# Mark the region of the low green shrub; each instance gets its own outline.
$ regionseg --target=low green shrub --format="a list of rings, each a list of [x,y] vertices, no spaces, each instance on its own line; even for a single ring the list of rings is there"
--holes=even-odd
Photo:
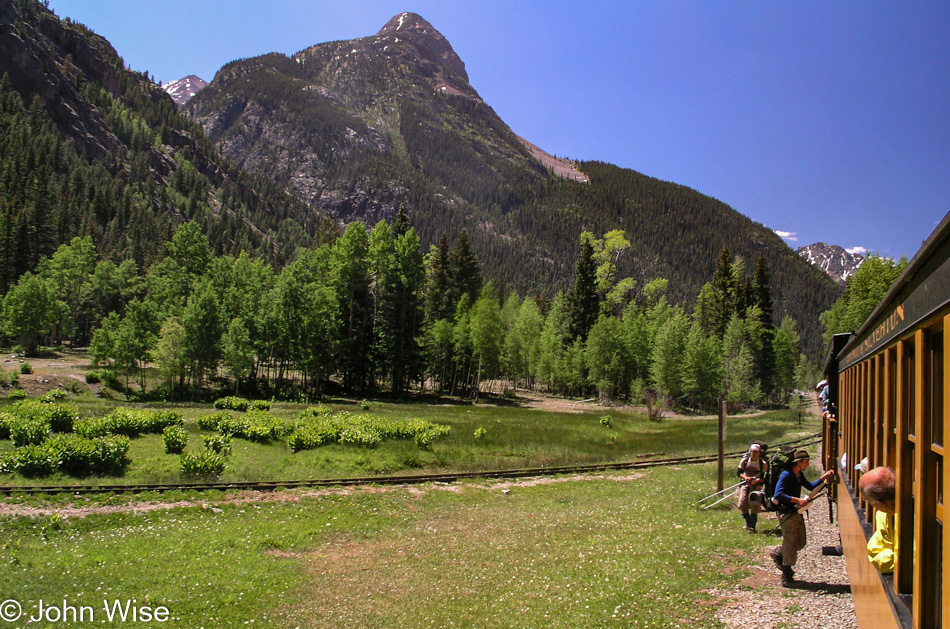
[[[74,421],[79,417],[77,406],[70,404],[49,403],[36,399],[23,399],[9,407],[9,412],[23,419],[33,419],[46,421],[53,432],[72,432]]]
[[[325,445],[336,442],[338,437],[338,430],[334,427],[328,424],[315,424],[311,425],[303,425],[296,427],[294,431],[289,435],[287,441],[291,451],[295,453],[304,450],[313,449]]]
[[[85,373],[85,380],[87,384],[99,384],[102,380],[101,372],[98,370],[90,370]]]
[[[25,391],[21,389],[13,389],[8,393],[7,398],[10,400],[21,400],[26,399],[27,395]]]
[[[74,430],[77,435],[87,438],[96,438],[112,434],[112,423],[108,417],[98,417],[83,419],[74,424]]]
[[[451,429],[451,426],[431,424],[428,428],[416,433],[414,439],[416,444],[420,449],[429,450],[434,440],[449,433]]]
[[[271,408],[271,402],[267,400],[255,400],[250,402],[249,410],[254,410],[269,411]]]
[[[31,364],[28,362],[23,362],[20,367],[20,373],[25,375],[28,374],[33,374],[34,371]]]
[[[414,439],[417,445],[424,450],[430,448],[433,441],[449,432],[450,427],[436,424],[417,419],[394,422],[376,416],[365,414],[353,414],[345,411],[333,414],[322,410],[308,409],[298,414],[298,422],[288,438],[288,444],[293,452],[314,448],[330,443],[375,447],[385,439]]]
[[[10,428],[11,424],[17,417],[8,411],[2,411],[0,414],[0,439],[10,439]]]
[[[604,415],[600,417],[600,424],[606,427],[611,427],[612,423],[612,416],[610,415]]]
[[[221,410],[234,410],[244,412],[248,411],[249,404],[248,400],[245,398],[234,396],[221,397],[214,402],[214,408]]]
[[[129,464],[128,453],[130,441],[128,437],[111,435],[92,439],[81,437],[75,434],[61,434],[52,436],[45,444],[59,454],[60,469],[65,473],[75,477],[84,477],[92,475],[121,475]]]
[[[227,456],[231,454],[232,440],[231,435],[217,434],[203,437],[204,445],[206,450],[223,456]]]
[[[474,435],[475,439],[480,439],[484,437],[487,433],[487,430],[483,427],[479,426],[474,432]]]
[[[136,437],[141,434],[161,434],[168,426],[180,426],[184,422],[180,413],[172,410],[160,411],[151,411],[135,409],[120,408],[115,410],[106,417],[89,419],[76,422],[74,426],[77,433],[84,437],[91,438],[104,436],[109,434]]]
[[[268,443],[281,437],[285,432],[285,426],[282,420],[271,415],[265,411],[251,411],[239,418],[231,417],[223,418],[218,424],[219,433],[259,443]]]
[[[54,389],[49,391],[45,394],[39,398],[40,402],[47,403],[54,403],[62,400],[68,397],[67,392],[61,389]]]
[[[43,444],[28,444],[16,449],[5,464],[6,467],[28,478],[41,478],[50,476],[56,473],[60,466],[60,454],[48,444]]]
[[[52,433],[48,419],[37,417],[28,417],[16,416],[9,425],[10,438],[14,446],[18,448],[29,445],[38,445],[43,443]]]
[[[51,429],[53,432],[64,433],[73,432],[74,423],[79,419],[79,412],[77,407],[72,404],[46,404],[47,411],[45,414],[50,423]]]
[[[227,420],[233,419],[232,415],[225,411],[223,411],[201,416],[197,418],[196,423],[199,429],[206,430],[217,431],[221,422]]]
[[[189,453],[185,453],[181,457],[180,469],[183,476],[193,478],[209,478],[221,476],[226,468],[226,461],[224,455],[207,450]]]
[[[187,444],[188,438],[188,432],[181,426],[167,426],[162,433],[164,448],[165,452],[169,454],[181,454]]]

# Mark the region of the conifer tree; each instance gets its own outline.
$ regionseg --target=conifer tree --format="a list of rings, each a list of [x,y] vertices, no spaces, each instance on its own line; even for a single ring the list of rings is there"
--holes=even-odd
[[[432,249],[427,257],[428,271],[426,293],[426,314],[430,326],[442,319],[451,320],[458,300],[455,292],[450,284],[450,269],[449,258],[450,252],[446,235],[442,234],[436,247]]]
[[[757,374],[764,394],[768,397],[773,393],[775,382],[775,352],[773,344],[775,329],[773,318],[773,303],[771,291],[771,276],[765,256],[760,254],[755,267],[752,285],[752,296],[753,302],[758,308],[759,323],[762,331],[761,345],[755,356]]]
[[[718,259],[712,282],[714,331],[721,340],[724,336],[726,329],[736,311],[736,290],[737,284],[732,262],[732,258],[728,246],[723,246]]]
[[[472,249],[467,230],[461,229],[449,257],[449,282],[456,299],[460,298],[464,295],[468,295],[469,303],[475,303],[479,297],[483,282],[479,267],[478,261]]]
[[[564,342],[569,343],[576,339],[585,340],[590,329],[597,320],[600,307],[600,300],[597,284],[597,266],[594,255],[595,251],[592,243],[589,238],[582,237],[579,254],[575,267],[573,286],[567,297],[569,322],[568,335]]]

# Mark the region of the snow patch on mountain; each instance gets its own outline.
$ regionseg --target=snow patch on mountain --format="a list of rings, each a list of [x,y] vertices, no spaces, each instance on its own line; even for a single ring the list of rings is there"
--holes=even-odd
[[[802,247],[796,250],[798,254],[812,264],[822,269],[836,282],[841,285],[845,285],[848,279],[860,266],[866,258],[859,251],[865,251],[860,246],[847,250],[837,245],[829,245],[823,242],[819,242],[814,244]]]
[[[163,88],[172,98],[180,108],[202,89],[208,85],[208,82],[194,75],[191,75],[164,85]]]

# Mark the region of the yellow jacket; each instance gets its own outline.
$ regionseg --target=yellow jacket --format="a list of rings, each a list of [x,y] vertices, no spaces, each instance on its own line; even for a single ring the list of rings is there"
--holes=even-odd
[[[896,555],[898,551],[894,527],[894,515],[878,510],[875,515],[875,531],[867,545],[869,562],[881,573],[890,573],[894,571]]]

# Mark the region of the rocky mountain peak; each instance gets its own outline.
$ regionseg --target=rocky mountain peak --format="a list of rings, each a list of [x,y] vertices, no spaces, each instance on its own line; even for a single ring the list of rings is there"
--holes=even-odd
[[[404,39],[413,43],[424,57],[430,60],[441,64],[468,83],[469,79],[463,62],[458,56],[447,39],[427,21],[419,15],[411,12],[406,12],[397,15],[387,22],[377,33],[376,37],[392,36],[395,40]]]
[[[864,256],[858,253],[852,253],[837,245],[830,245],[823,242],[819,242],[806,246],[801,247],[795,251],[803,258],[824,271],[838,284],[844,286],[849,278],[864,261]]]
[[[190,75],[183,78],[164,85],[163,88],[172,98],[180,108],[185,104],[199,91],[208,85],[208,82],[194,75]]]

